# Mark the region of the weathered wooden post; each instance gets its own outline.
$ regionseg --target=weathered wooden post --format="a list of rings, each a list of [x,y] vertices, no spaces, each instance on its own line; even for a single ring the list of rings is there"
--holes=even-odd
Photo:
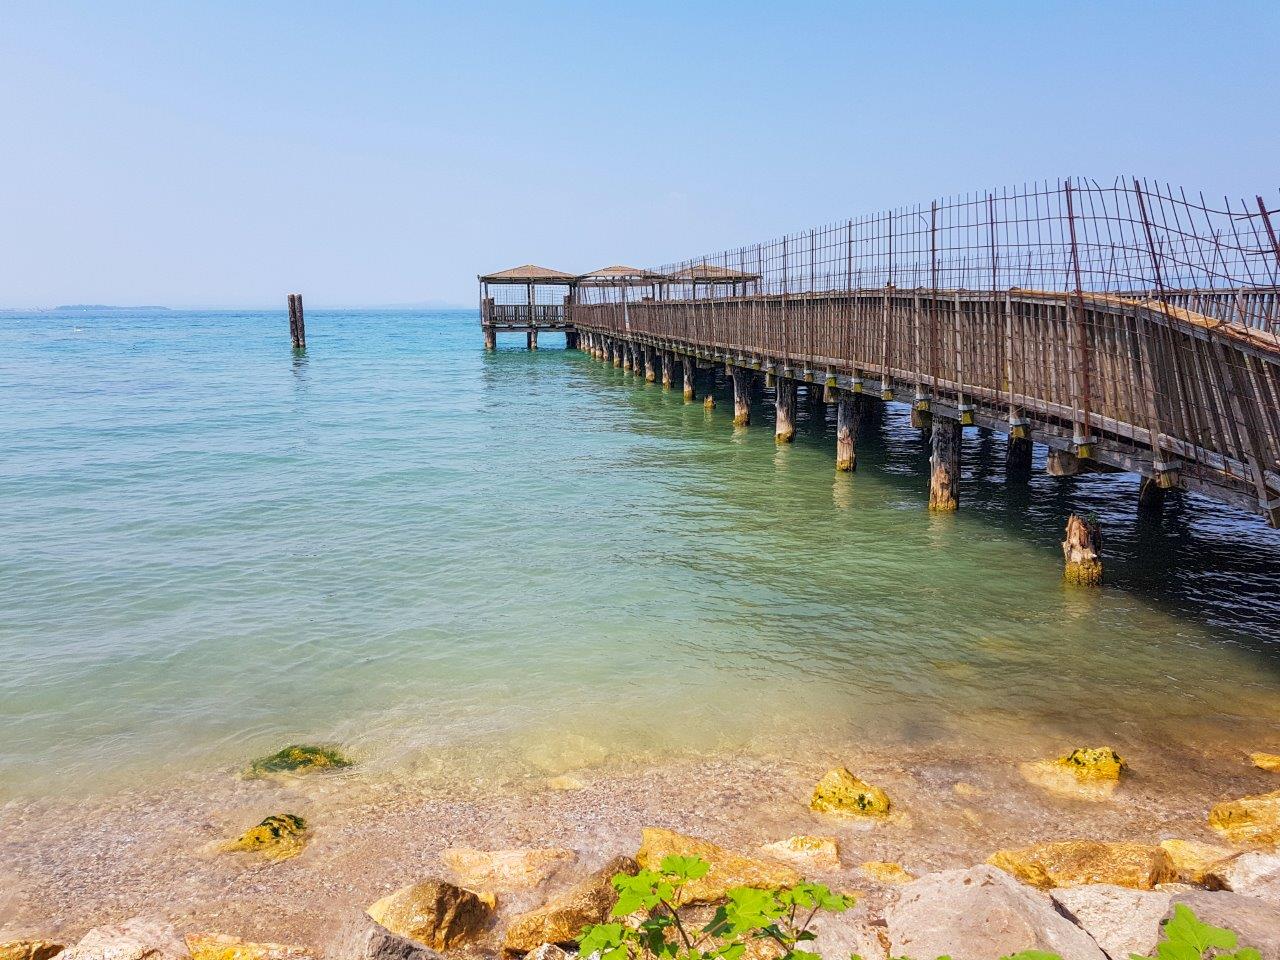
[[[779,377],[775,387],[775,408],[776,412],[775,443],[789,443],[794,440],[795,430],[795,414],[797,386],[795,380]]]
[[[681,357],[683,380],[683,398],[687,403],[696,400],[696,387],[695,383],[696,367],[694,359],[688,355]]]
[[[1014,427],[1008,439],[1006,450],[1006,478],[1010,481],[1025,481],[1029,479],[1032,471],[1032,461],[1033,445],[1031,439],[1025,435],[1025,427]]]
[[[289,315],[291,342],[294,349],[305,349],[306,345],[304,312],[301,294],[293,293],[287,296]]]
[[[534,329],[527,332],[527,348],[531,351],[536,351],[538,348],[538,331]]]
[[[634,365],[633,362],[634,350],[633,345],[629,342],[622,343],[622,369],[625,371],[631,371]]]
[[[574,350],[578,349],[578,333],[573,330],[565,330],[565,346],[567,350]]]
[[[1102,538],[1099,524],[1072,514],[1067,521],[1065,539],[1062,544],[1065,564],[1064,579],[1070,583],[1080,585],[1098,585],[1102,583],[1103,569],[1101,557],[1102,547]]]
[[[1141,476],[1138,498],[1138,513],[1145,516],[1158,517],[1162,514],[1165,498],[1165,491],[1156,478]]]
[[[959,421],[935,415],[932,419],[932,454],[930,460],[931,471],[928,510],[936,512],[951,512],[958,508],[959,494],[961,427]]]
[[[1072,452],[1050,448],[1048,454],[1046,465],[1046,473],[1052,476],[1064,477],[1078,475],[1081,471],[1081,462],[1079,457]]]
[[[668,390],[671,388],[673,379],[673,357],[670,351],[663,350],[661,354],[661,382],[664,390]]]
[[[837,413],[837,421],[836,436],[837,440],[836,469],[842,472],[852,472],[856,470],[856,446],[863,404],[861,395],[841,392],[836,399]]]
[[[624,359],[624,345],[619,341],[614,340],[611,347],[613,367],[618,368],[623,367]]]
[[[646,382],[651,383],[655,382],[657,378],[657,374],[655,366],[655,349],[647,345],[642,348],[644,359],[644,370]]]
[[[752,380],[752,371],[742,367],[732,366],[729,371],[733,386],[734,402],[734,415],[733,422],[734,426],[748,426],[750,422],[750,391]]]
[[[486,326],[484,329],[484,349],[487,351],[492,351],[496,349],[496,332],[492,326]]]

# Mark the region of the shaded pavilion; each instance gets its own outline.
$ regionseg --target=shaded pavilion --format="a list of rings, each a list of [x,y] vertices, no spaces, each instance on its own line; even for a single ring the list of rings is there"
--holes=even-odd
[[[563,331],[571,338],[572,332],[568,319],[567,304],[572,295],[578,279],[576,275],[532,264],[527,264],[498,272],[479,276],[482,325],[487,349],[495,348],[497,332],[523,332],[527,334],[529,349],[537,349],[537,333],[542,330]]]

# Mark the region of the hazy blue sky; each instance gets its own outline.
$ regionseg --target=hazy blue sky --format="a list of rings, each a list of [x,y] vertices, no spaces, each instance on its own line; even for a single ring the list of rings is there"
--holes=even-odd
[[[633,3],[629,4],[235,3],[0,2],[0,306],[75,302],[280,306],[287,291],[302,290],[310,307],[445,299],[473,303],[476,273],[530,261],[576,271],[616,262],[654,264],[910,201],[1071,173],[1102,178],[1135,173],[1235,197],[1275,188],[1280,176],[1280,3]]]

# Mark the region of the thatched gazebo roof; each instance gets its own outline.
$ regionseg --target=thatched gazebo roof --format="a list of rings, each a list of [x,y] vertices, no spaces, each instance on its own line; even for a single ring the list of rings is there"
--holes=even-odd
[[[760,279],[760,275],[736,270],[704,262],[696,264],[670,274],[671,280],[699,283],[733,283],[753,281]]]
[[[582,283],[601,285],[628,285],[649,284],[664,281],[668,279],[665,275],[646,269],[621,265],[615,265],[601,268],[580,276],[578,280]]]
[[[484,283],[543,284],[571,284],[577,279],[575,275],[531,264],[527,264],[491,274],[479,276],[479,280]]]

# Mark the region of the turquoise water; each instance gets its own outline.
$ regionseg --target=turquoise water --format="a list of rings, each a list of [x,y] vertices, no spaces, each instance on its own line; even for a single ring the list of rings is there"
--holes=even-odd
[[[1136,521],[1134,477],[1035,478],[1028,488],[1004,488],[1001,439],[967,434],[961,514],[927,515],[925,452],[898,407],[861,443],[858,473],[834,475],[832,427],[804,414],[794,447],[775,448],[768,408],[755,409],[755,427],[734,431],[726,401],[712,412],[559,345],[529,354],[515,336],[486,356],[473,312],[308,312],[309,351],[293,355],[283,312],[0,316],[0,793],[98,791],[191,770],[220,770],[297,739],[341,742],[375,768],[432,769],[494,765],[545,772],[694,751],[785,750],[800,742],[918,743],[1023,753],[1071,736],[1192,750],[1280,745],[1279,536],[1256,520],[1192,497],[1170,506],[1163,525]],[[1061,526],[1071,509],[1101,513],[1106,531],[1108,587],[1084,592],[1061,584]]]

